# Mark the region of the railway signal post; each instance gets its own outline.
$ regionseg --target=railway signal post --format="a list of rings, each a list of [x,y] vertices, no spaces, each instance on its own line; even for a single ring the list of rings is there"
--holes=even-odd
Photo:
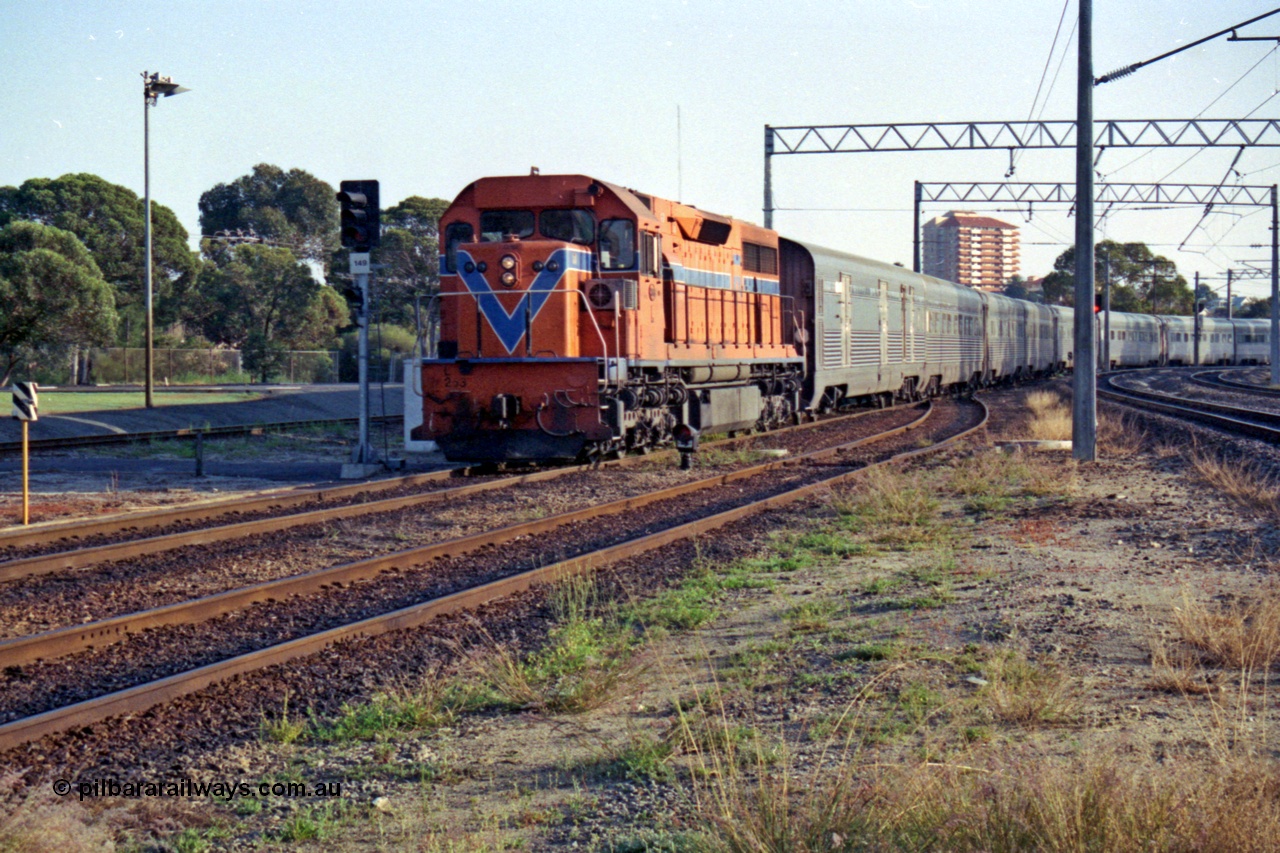
[[[29,525],[29,423],[38,420],[38,407],[37,384],[33,382],[14,382],[12,395],[13,405],[12,416],[22,423],[22,525]]]
[[[369,342],[368,336],[370,296],[371,249],[379,244],[380,231],[379,214],[379,183],[375,180],[342,181],[337,198],[341,206],[341,240],[344,247],[351,249],[349,256],[350,271],[358,297],[356,320],[359,330],[358,347],[359,395],[359,436],[349,464],[343,466],[342,478],[351,479],[369,476],[377,470],[379,462],[376,451],[369,442],[369,381],[368,376]]]

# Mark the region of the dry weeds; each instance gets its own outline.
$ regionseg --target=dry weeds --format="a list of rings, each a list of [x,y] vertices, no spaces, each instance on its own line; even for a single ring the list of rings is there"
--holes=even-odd
[[[1277,514],[1280,510],[1280,485],[1274,475],[1256,463],[1225,457],[1213,451],[1193,446],[1187,457],[1194,472],[1210,487],[1245,508],[1268,514]]]
[[[1182,640],[1201,653],[1205,663],[1252,673],[1265,671],[1280,655],[1280,596],[1275,589],[1265,590],[1252,600],[1230,602],[1211,607],[1196,599],[1184,588],[1181,595],[1181,605],[1173,609],[1173,620]]]

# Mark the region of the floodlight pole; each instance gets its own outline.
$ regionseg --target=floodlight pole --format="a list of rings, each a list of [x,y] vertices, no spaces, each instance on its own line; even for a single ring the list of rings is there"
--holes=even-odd
[[[145,259],[144,294],[145,316],[145,368],[144,395],[146,408],[153,408],[153,290],[152,225],[149,174],[149,111],[157,102],[159,96],[169,97],[189,90],[174,83],[172,79],[144,71],[142,75],[144,82],[144,247]]]
[[[1093,140],[1091,131],[1093,127],[1092,18],[1092,0],[1079,0],[1076,160],[1076,241],[1074,311],[1074,364],[1072,410],[1073,415],[1072,434],[1073,457],[1078,461],[1093,461],[1096,457],[1096,390],[1097,368],[1095,352],[1096,321],[1092,309],[1094,298]]]
[[[153,305],[151,211],[149,181],[149,111],[155,99],[146,83],[147,74],[144,70],[144,217],[145,269],[144,302],[145,306],[144,379],[145,408],[154,408],[153,395]]]

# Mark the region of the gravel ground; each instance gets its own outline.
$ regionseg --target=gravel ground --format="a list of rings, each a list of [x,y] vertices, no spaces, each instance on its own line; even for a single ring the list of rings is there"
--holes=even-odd
[[[656,645],[651,675],[601,710],[578,716],[512,712],[469,714],[447,728],[348,743],[275,744],[260,735],[262,721],[288,706],[331,721],[342,706],[455,667],[469,652],[498,641],[516,653],[543,645],[552,616],[540,590],[522,594],[477,612],[491,640],[466,616],[446,618],[419,630],[341,644],[313,657],[221,685],[140,715],[53,737],[0,757],[12,802],[39,795],[53,778],[305,778],[343,783],[343,809],[316,800],[268,802],[250,815],[211,801],[161,809],[115,799],[81,813],[75,803],[57,804],[101,833],[173,839],[180,827],[191,827],[217,849],[247,850],[282,841],[301,820],[333,815],[324,835],[304,849],[674,849],[674,838],[712,825],[698,804],[716,784],[687,753],[668,758],[672,778],[621,779],[599,770],[633,743],[665,737],[672,729],[671,697],[710,687],[708,668],[725,687],[724,719],[774,735],[788,746],[780,767],[802,787],[829,779],[841,755],[816,733],[873,682],[881,711],[905,732],[875,740],[862,758],[874,766],[924,766],[919,757],[940,755],[953,766],[1029,772],[1041,760],[1118,755],[1121,769],[1159,777],[1203,762],[1219,737],[1241,739],[1279,718],[1280,699],[1259,686],[1241,701],[1231,671],[1205,671],[1206,693],[1181,695],[1156,688],[1150,654],[1153,631],[1166,630],[1183,593],[1208,603],[1246,600],[1270,587],[1280,551],[1277,519],[1229,503],[1196,477],[1186,457],[1196,449],[1280,473],[1280,448],[1102,401],[1099,412],[1110,424],[1123,423],[1130,446],[1103,441],[1099,462],[1075,467],[1061,454],[1034,454],[1052,494],[1014,497],[1001,508],[978,512],[938,490],[944,520],[956,528],[948,546],[947,595],[934,605],[904,607],[901,602],[935,594],[924,572],[937,570],[927,549],[879,547],[773,577],[776,587],[723,592],[714,622]],[[829,503],[815,498],[738,523],[697,544],[679,543],[602,571],[605,593],[642,598],[677,583],[693,566],[759,556],[804,531],[840,531]],[[1012,648],[1053,676],[1075,707],[1070,717],[1048,726],[1026,726],[992,716],[984,665]],[[992,439],[1025,438],[1022,389],[992,392]],[[930,489],[968,457],[958,452],[915,463],[911,476]],[[830,625],[797,623],[796,609],[830,605]],[[909,715],[908,696],[929,703],[924,732]],[[900,650],[882,661],[862,650],[881,647]]]

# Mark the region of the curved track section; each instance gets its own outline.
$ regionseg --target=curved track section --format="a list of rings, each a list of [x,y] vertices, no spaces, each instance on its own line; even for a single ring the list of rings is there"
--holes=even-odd
[[[1228,378],[1232,374],[1239,374],[1244,371],[1239,368],[1229,370],[1202,371],[1191,374],[1189,378],[1192,382],[1217,389],[1245,392],[1271,397],[1280,397],[1280,389],[1253,383],[1238,381]]]
[[[1202,401],[1189,400],[1160,392],[1138,390],[1117,385],[1112,376],[1102,376],[1105,388],[1101,382],[1097,393],[1099,397],[1139,408],[1155,411],[1185,420],[1191,420],[1280,444],[1280,416],[1272,413]]]

